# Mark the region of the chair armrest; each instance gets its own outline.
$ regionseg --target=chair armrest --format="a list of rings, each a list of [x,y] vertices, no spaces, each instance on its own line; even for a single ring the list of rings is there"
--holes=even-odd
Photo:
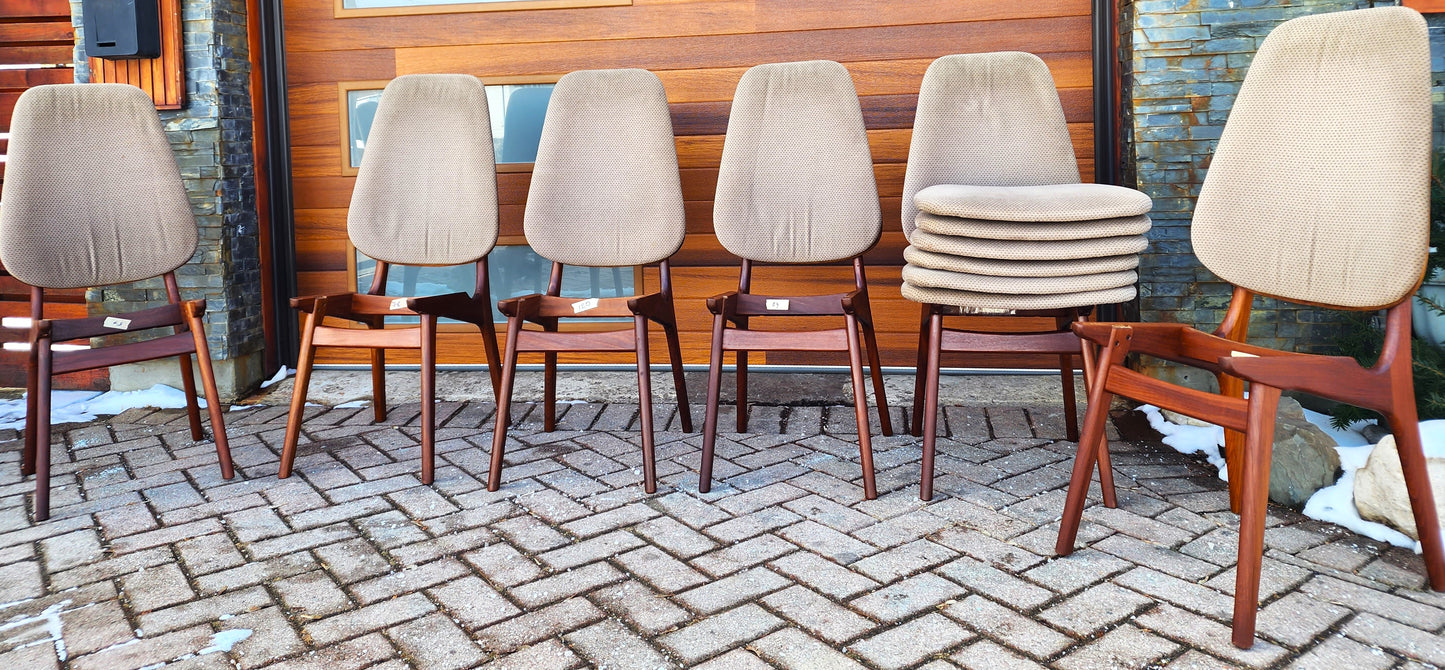
[[[731,291],[708,298],[706,302],[708,310],[715,315],[722,315],[725,319],[734,320],[739,297],[738,291]]]
[[[1325,356],[1280,352],[1288,355],[1262,357],[1233,355],[1220,357],[1217,364],[1225,373],[1247,381],[1286,390],[1294,390],[1370,409],[1385,409],[1391,399],[1389,375],[1362,366],[1353,358],[1341,356]]]
[[[491,326],[490,307],[486,302],[487,298],[476,298],[464,292],[440,295],[406,298],[407,308],[417,313],[453,319],[474,324],[480,328]]]
[[[643,316],[648,319],[668,327],[674,327],[676,320],[672,302],[669,297],[661,293],[653,293],[635,297],[627,301],[628,308],[635,314]]]
[[[542,294],[530,294],[528,295],[504,299],[498,302],[498,310],[504,315],[510,318],[515,317],[531,320],[537,316],[543,298]]]

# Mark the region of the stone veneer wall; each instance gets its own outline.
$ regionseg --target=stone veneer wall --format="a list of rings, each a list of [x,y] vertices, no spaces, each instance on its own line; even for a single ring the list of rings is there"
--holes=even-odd
[[[1125,176],[1155,199],[1151,245],[1141,258],[1140,316],[1143,321],[1174,321],[1212,328],[1222,320],[1230,298],[1230,287],[1203,267],[1193,253],[1189,237],[1192,208],[1236,93],[1258,46],[1273,27],[1295,16],[1396,4],[1356,0],[1125,0],[1121,18],[1125,111]],[[1314,352],[1331,352],[1342,322],[1340,312],[1257,298],[1250,329],[1251,341],[1262,345]],[[1143,362],[1151,371],[1202,388],[1214,384],[1212,376],[1155,361]],[[1445,33],[1445,19],[1432,21],[1432,43],[1440,44]],[[1441,48],[1435,48],[1435,71],[1442,71]],[[1437,108],[1445,102],[1437,79]],[[1440,114],[1436,115],[1437,139],[1440,135]]]
[[[200,231],[196,255],[176,272],[183,299],[206,298],[208,341],[222,395],[231,398],[254,387],[263,377],[261,275],[256,209],[245,0],[182,0],[182,13],[186,95],[186,109],[160,112],[185,182]],[[87,295],[92,313],[130,311],[166,301],[163,283],[158,280],[91,290]],[[129,390],[164,383],[179,387],[179,371],[173,359],[112,368],[110,381],[114,390]],[[76,80],[89,81],[90,72],[85,55],[80,2],[72,2],[72,15],[77,35]]]

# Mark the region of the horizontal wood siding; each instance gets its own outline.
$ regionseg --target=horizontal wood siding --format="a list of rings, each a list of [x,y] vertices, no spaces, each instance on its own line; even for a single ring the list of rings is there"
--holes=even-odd
[[[483,78],[544,76],[591,68],[643,67],[663,80],[671,106],[687,214],[688,239],[673,262],[685,357],[689,363],[706,363],[711,325],[704,298],[736,287],[738,261],[722,248],[712,230],[712,202],[732,93],[746,68],[760,63],[820,59],[841,61],[853,76],[867,124],[884,221],[883,239],[866,257],[885,365],[913,365],[920,308],[899,295],[904,240],[899,221],[902,184],[921,76],[934,58],[953,53],[1018,50],[1036,53],[1049,65],[1060,91],[1083,178],[1093,179],[1090,3],[1086,0],[923,0],[912,2],[877,0],[637,0],[629,6],[335,19],[332,0],[287,0],[285,13],[299,292],[304,294],[349,290],[345,218],[354,178],[342,175],[338,84],[416,73],[468,73]],[[852,271],[843,265],[801,268],[759,267],[754,292],[821,293],[846,290]],[[526,171],[498,174],[502,236],[522,236],[522,217],[530,176]],[[443,334],[440,359],[445,363],[479,363],[476,333],[460,330]],[[764,358],[769,363],[846,364],[845,357],[827,354],[775,353]],[[1051,366],[1056,360],[1010,356],[950,361],[955,364]],[[978,320],[978,327],[1014,328],[1044,323],[1005,319]],[[363,362],[364,351],[324,353],[324,362]],[[764,328],[802,328],[827,323],[818,319],[759,325]],[[626,360],[614,355],[564,357],[564,361]],[[645,291],[657,288],[655,269],[645,274]],[[665,360],[660,339],[652,347],[656,362]],[[403,351],[389,360],[411,361]]]

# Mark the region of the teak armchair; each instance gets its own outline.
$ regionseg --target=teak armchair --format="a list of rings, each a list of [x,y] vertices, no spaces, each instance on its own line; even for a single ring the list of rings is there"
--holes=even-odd
[[[876,498],[860,328],[872,377],[883,435],[892,435],[861,254],[874,247],[881,233],[881,216],[867,136],[852,79],[844,66],[830,60],[760,65],[747,70],[736,89],[722,155],[715,198],[714,227],[721,245],[742,259],[738,290],[708,299],[714,321],[699,490],[709,492],[716,438],[724,351],[737,352],[737,430],[746,433],[748,352],[756,350],[849,352],[865,494],[868,499]],[[844,294],[800,296],[761,296],[751,293],[753,263],[814,264],[851,260],[856,289]],[[843,316],[844,328],[806,332],[751,330],[751,319],[775,316]]]
[[[152,101],[138,88],[120,84],[64,84],[33,87],[20,96],[13,112],[7,169],[0,212],[0,259],[8,273],[31,287],[31,319],[27,373],[27,407],[21,473],[36,475],[35,517],[38,522],[49,518],[51,376],[167,357],[178,357],[193,441],[204,439],[190,355],[196,356],[223,478],[231,479],[233,469],[203,323],[205,300],[182,301],[174,272],[191,258],[197,247],[197,227],[176,161]],[[134,282],[162,276],[168,304],[136,312],[69,319],[43,319],[44,289],[82,288]],[[174,333],[148,340],[80,350],[55,351],[52,344],[171,327]]]
[[[636,353],[645,491],[656,492],[648,323],[652,321],[664,329],[683,431],[691,432],[692,422],[683,371],[668,259],[681,247],[685,233],[685,214],[669,108],[661,80],[644,69],[572,71],[557,82],[544,120],[524,216],[525,236],[535,252],[553,262],[547,293],[504,299],[497,307],[509,319],[492,446],[488,490],[500,488],[515,371],[519,352],[544,352],[544,431],[554,431],[556,367],[558,352],[630,351]],[[592,268],[642,266],[659,264],[660,282],[657,292],[631,297],[579,298],[561,296],[564,265]],[[630,318],[633,328],[602,331],[561,331],[560,320],[570,318]],[[543,330],[523,329],[524,322],[534,324]]]
[[[1180,324],[1075,324],[1075,331],[1101,348],[1056,548],[1061,556],[1073,551],[1091,473],[1113,394],[1136,399],[1225,427],[1231,506],[1241,515],[1232,643],[1246,649],[1254,642],[1276,407],[1282,389],[1298,390],[1382,412],[1394,433],[1432,588],[1445,591],[1445,556],[1417,424],[1410,355],[1410,297],[1422,279],[1427,254],[1429,156],[1431,148],[1430,60],[1426,24],[1414,10],[1390,7],[1310,16],[1287,21],[1269,35],[1257,53],[1229,117],[1196,206],[1192,232],[1193,245],[1204,266],[1234,286],[1230,309],[1213,334]],[[1375,366],[1365,369],[1352,358],[1277,351],[1245,343],[1255,295],[1338,310],[1387,310],[1384,350]],[[1142,353],[1216,373],[1222,393],[1216,394],[1174,386],[1123,366],[1128,353]]]
[[[318,346],[371,348],[374,417],[379,422],[386,418],[385,349],[420,349],[422,483],[431,484],[434,478],[435,382],[437,324],[442,317],[474,324],[480,331],[495,392],[500,376],[497,338],[491,312],[487,256],[496,243],[498,228],[495,165],[485,86],[470,75],[409,75],[396,78],[383,90],[353,193],[348,218],[348,235],[357,250],[376,260],[373,282],[367,292],[293,298],[291,305],[306,314],[302,327],[300,353],[278,477],[288,478],[293,468],[312,368]],[[457,293],[423,297],[385,296],[389,265],[441,266],[474,263],[476,283],[475,294]],[[388,316],[418,316],[418,328],[385,328]],[[362,328],[323,325],[328,316],[366,325]]]

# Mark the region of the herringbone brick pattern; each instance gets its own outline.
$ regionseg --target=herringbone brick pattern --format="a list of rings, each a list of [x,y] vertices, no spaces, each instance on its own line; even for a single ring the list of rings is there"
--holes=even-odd
[[[700,435],[679,433],[674,409],[658,410],[659,493],[642,492],[635,405],[570,405],[551,435],[521,408],[501,492],[485,492],[490,404],[442,403],[436,484],[418,483],[417,406],[395,408],[385,425],[372,424],[370,409],[313,409],[293,478],[275,478],[285,408],[266,408],[228,414],[238,478],[220,481],[211,443],[191,444],[182,412],[133,410],[110,420],[58,432],[53,520],[30,524],[15,433],[0,436],[0,556],[0,668],[466,668],[952,668],[1262,667],[1415,668],[1445,665],[1445,595],[1427,592],[1417,556],[1275,509],[1267,535],[1260,642],[1248,652],[1228,642],[1236,526],[1222,486],[1207,468],[1156,445],[1115,443],[1121,508],[1090,507],[1076,554],[1057,560],[1051,555],[1072,453],[1056,409],[948,407],[934,502],[917,501],[919,441],[905,436],[876,440],[880,499],[863,502],[851,407],[758,407],[752,409],[753,433],[721,436],[713,492],[696,493]],[[228,651],[224,630],[252,632]]]

